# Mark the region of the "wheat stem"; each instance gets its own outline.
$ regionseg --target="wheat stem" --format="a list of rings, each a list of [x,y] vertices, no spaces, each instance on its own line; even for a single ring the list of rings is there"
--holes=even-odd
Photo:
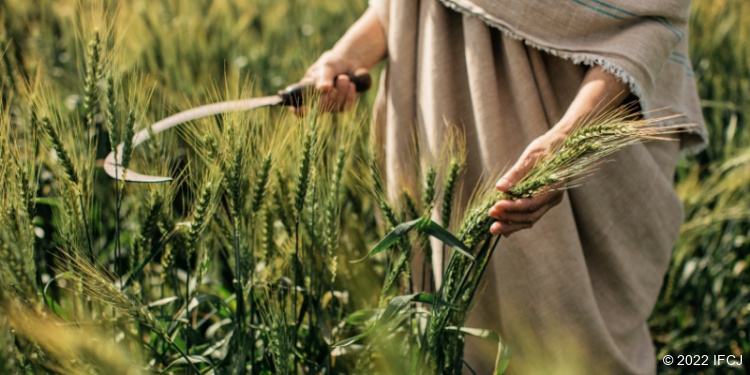
[[[100,49],[101,45],[100,36],[98,31],[94,31],[92,39],[88,45],[88,52],[86,64],[86,74],[84,84],[84,97],[83,102],[85,113],[87,146],[86,151],[87,159],[92,146],[92,137],[91,132],[94,126],[95,111],[99,101],[97,84],[100,77]]]
[[[69,155],[64,148],[62,140],[48,117],[44,116],[41,121],[42,130],[47,134],[47,139],[51,142],[52,148],[55,151],[58,162],[62,167],[69,182],[73,185],[77,186],[80,180],[75,167]]]

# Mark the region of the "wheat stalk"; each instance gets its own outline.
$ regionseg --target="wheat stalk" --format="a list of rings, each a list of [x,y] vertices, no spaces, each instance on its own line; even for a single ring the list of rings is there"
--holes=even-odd
[[[630,113],[626,106],[593,118],[586,119],[561,143],[552,147],[549,153],[538,160],[527,175],[506,193],[489,190],[475,198],[474,202],[467,211],[459,230],[459,239],[471,250],[481,245],[476,261],[469,261],[466,257],[451,255],[444,282],[438,293],[437,300],[456,305],[454,310],[438,303],[434,307],[428,323],[427,340],[431,366],[435,370],[450,373],[461,364],[454,361],[460,357],[463,346],[460,335],[455,332],[445,332],[445,326],[463,326],[466,313],[496,244],[490,245],[489,229],[494,221],[487,213],[498,200],[528,198],[554,190],[568,189],[578,185],[611,155],[624,147],[647,140],[668,139],[669,135],[682,130],[686,126],[665,126],[660,124],[675,117],[645,119]]]
[[[49,142],[51,143],[51,147],[55,152],[58,162],[62,167],[68,180],[73,186],[78,185],[80,178],[78,173],[71,158],[63,145],[63,142],[59,134],[51,122],[49,118],[45,116],[41,120],[42,129],[45,133]]]
[[[261,208],[269,186],[269,180],[272,163],[272,157],[270,153],[263,158],[260,170],[256,179],[257,182],[252,191],[251,196],[252,196],[251,205],[253,213],[257,213]]]
[[[448,229],[451,217],[453,200],[460,170],[462,169],[462,163],[455,159],[450,162],[445,178],[443,190],[443,195],[441,215],[441,224]]]
[[[336,259],[334,252],[338,244],[339,234],[339,218],[341,210],[339,196],[346,151],[343,146],[338,149],[335,164],[329,188],[329,193],[326,205],[324,231],[325,236],[324,241],[328,261],[331,265],[329,269],[331,275],[330,280],[331,284],[335,281],[336,273]]]
[[[167,331],[149,309],[149,307],[143,304],[135,298],[127,295],[117,286],[102,275],[100,271],[95,268],[92,263],[80,257],[74,255],[70,257],[71,271],[74,276],[75,283],[81,286],[83,292],[94,299],[100,301],[107,303],[121,313],[136,320],[178,351],[183,357],[187,359],[187,354],[176,345]],[[193,370],[200,372],[195,365],[190,361],[188,361]]]
[[[123,149],[121,159],[121,167],[126,170],[129,165],[133,150],[133,140],[135,133],[135,125],[136,117],[135,112],[131,110],[128,115],[128,117],[122,130],[122,135]]]

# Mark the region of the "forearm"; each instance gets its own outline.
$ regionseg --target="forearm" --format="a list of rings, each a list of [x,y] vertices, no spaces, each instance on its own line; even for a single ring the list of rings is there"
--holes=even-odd
[[[566,135],[573,131],[578,124],[587,117],[591,117],[615,108],[621,104],[628,94],[628,86],[612,74],[604,71],[600,66],[594,66],[587,72],[576,96],[570,105],[562,118],[551,130],[551,131]]]
[[[361,68],[370,69],[385,58],[387,51],[387,41],[384,28],[383,28],[376,12],[369,8],[348,30],[345,34],[329,52],[340,56],[347,57],[353,66],[349,67],[352,70]]]

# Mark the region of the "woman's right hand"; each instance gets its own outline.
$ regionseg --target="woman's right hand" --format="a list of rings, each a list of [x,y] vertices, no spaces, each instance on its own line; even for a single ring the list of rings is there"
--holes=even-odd
[[[300,83],[313,83],[318,91],[321,93],[320,100],[320,106],[321,110],[329,112],[338,112],[345,111],[351,108],[355,101],[356,97],[356,89],[346,73],[352,72],[359,68],[356,62],[333,50],[323,53],[319,59],[309,68]],[[296,111],[299,115],[305,110],[299,107]]]
[[[356,100],[356,88],[347,75],[361,69],[369,70],[385,58],[387,51],[387,44],[386,33],[376,12],[369,8],[348,30],[332,49],[324,53],[320,57],[307,71],[300,83],[314,83],[316,88],[321,94],[320,108],[325,111],[336,112],[348,110]],[[304,112],[304,106],[294,110],[299,116]]]

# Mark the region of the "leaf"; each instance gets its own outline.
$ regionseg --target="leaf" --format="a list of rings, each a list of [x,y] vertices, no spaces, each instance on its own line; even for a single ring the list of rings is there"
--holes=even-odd
[[[413,302],[417,302],[429,304],[431,305],[434,304],[435,298],[436,297],[432,294],[428,293],[417,293],[412,300]]]
[[[470,249],[465,246],[462,241],[457,238],[451,233],[433,220],[428,220],[417,228],[423,232],[440,240],[453,248],[463,255],[473,260],[474,260],[474,256],[470,253]]]
[[[170,296],[172,297],[166,297],[150,303],[148,305],[149,308],[153,308],[162,306],[179,300],[179,297],[175,296]]]
[[[207,357],[212,357],[218,360],[222,360],[227,357],[225,356],[230,350],[231,339],[234,335],[234,330],[230,330],[224,337],[208,347],[200,355]],[[232,323],[230,320],[228,324]],[[215,333],[218,328],[216,328]]]
[[[354,353],[355,354],[362,352],[365,347],[366,346],[360,345],[352,345],[348,347],[338,347],[332,350],[330,354],[332,357],[336,357],[343,356],[345,355]]]
[[[61,206],[61,200],[58,198],[57,198],[38,197],[34,199],[36,205],[46,205],[48,206],[57,208]]]
[[[424,220],[426,218],[421,218],[406,222],[398,225],[379,242],[368,254],[368,256],[373,256],[383,251],[392,246],[402,237],[407,234]]]
[[[223,327],[234,323],[233,319],[226,318],[214,323],[209,326],[206,330],[205,336],[208,338],[213,340],[215,337],[217,332]],[[227,335],[232,335],[234,331],[230,331]]]
[[[164,372],[174,366],[187,365],[188,361],[193,364],[200,363],[206,363],[213,367],[212,362],[207,358],[203,356],[192,355],[185,357],[181,357],[177,359],[172,362],[163,370]]]
[[[332,348],[346,347],[350,345],[367,336],[374,331],[377,326],[377,324],[374,326],[362,333],[336,343],[332,345]]]
[[[348,324],[352,324],[363,323],[373,318],[377,314],[378,310],[376,309],[363,309],[354,312],[347,317],[345,321]]]
[[[205,302],[212,302],[218,305],[222,305],[224,301],[220,297],[210,294],[202,294],[193,298],[190,302],[187,308],[187,311],[190,312],[201,304]]]
[[[446,330],[459,331],[470,336],[476,337],[494,343],[498,345],[498,351],[495,363],[495,369],[494,374],[499,375],[503,373],[509,364],[512,354],[510,347],[506,344],[505,344],[500,336],[497,332],[485,329],[470,328],[464,327],[459,328],[454,326],[445,327]]]
[[[434,299],[434,295],[427,293],[419,293],[415,294],[394,297],[388,304],[385,309],[378,322],[379,324],[383,325],[387,323],[395,317],[397,313],[412,302],[433,303]]]
[[[379,319],[378,322],[379,325],[383,325],[387,323],[392,319],[418,295],[414,294],[410,295],[397,296],[391,299]]]
[[[396,317],[401,310],[402,310],[412,302],[432,303],[434,300],[434,296],[428,293],[418,293],[416,294],[406,295],[394,297],[388,304],[378,320],[374,325],[362,333],[334,344],[332,347],[344,347],[350,345],[359,340],[367,336],[371,333],[387,324]]]

